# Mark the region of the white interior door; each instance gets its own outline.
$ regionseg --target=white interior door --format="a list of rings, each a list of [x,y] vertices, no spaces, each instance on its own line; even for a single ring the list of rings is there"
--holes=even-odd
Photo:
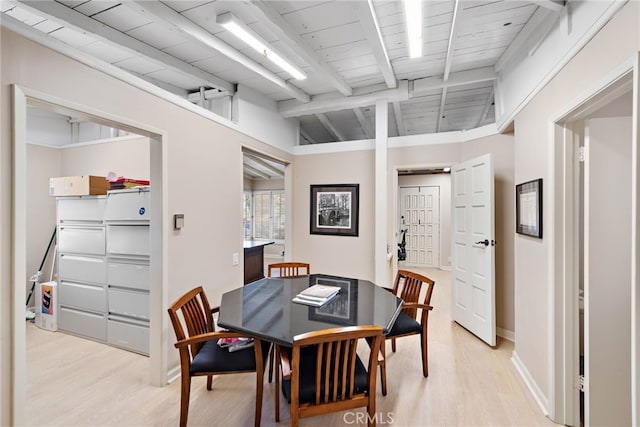
[[[495,304],[495,272],[494,257],[495,253],[494,220],[494,179],[492,158],[489,153],[477,158],[455,165],[452,170],[452,316],[455,321],[492,346],[496,345]]]
[[[631,210],[632,125],[630,117],[590,119],[587,123],[585,138],[586,155],[585,168],[585,261],[584,265],[585,289],[585,426],[632,426],[631,409],[631,248],[632,223]]]
[[[439,186],[420,186],[418,187],[400,187],[401,206],[400,221],[400,230],[406,229],[406,265],[422,267],[439,267],[439,261]]]

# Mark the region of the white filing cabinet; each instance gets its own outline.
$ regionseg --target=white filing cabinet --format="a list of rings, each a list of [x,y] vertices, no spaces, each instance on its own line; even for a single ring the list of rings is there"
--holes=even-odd
[[[57,202],[58,222],[59,302],[58,329],[143,354],[149,355],[149,242],[150,194],[149,187],[136,187],[131,189],[110,191],[104,196],[58,197]]]
[[[148,187],[136,187],[131,189],[108,191],[104,218],[106,226],[107,292],[108,308],[107,331],[107,342],[112,345],[145,354],[149,353],[149,262],[150,250],[149,239],[150,193]]]
[[[105,226],[103,220],[106,201],[106,196],[77,196],[57,198],[58,256],[58,328],[64,331],[105,342],[107,341],[107,271]]]

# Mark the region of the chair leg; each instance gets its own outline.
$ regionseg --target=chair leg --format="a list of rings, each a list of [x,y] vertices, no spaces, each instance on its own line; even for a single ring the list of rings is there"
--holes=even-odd
[[[280,421],[280,404],[279,400],[280,394],[280,372],[279,363],[275,368],[275,421],[278,422]],[[276,347],[274,351],[275,355],[274,356],[274,363],[280,360],[279,348],[275,344],[272,346]]]
[[[396,342],[395,338],[392,338],[391,341],[392,346],[392,350],[395,354],[396,350]]]
[[[189,405],[191,377],[188,375],[182,375],[181,384],[181,395],[180,418],[180,427],[186,427],[187,423]]]
[[[268,382],[271,383],[273,378],[273,374],[275,361],[274,356],[274,344],[271,344],[269,351],[268,363],[269,367]]]
[[[208,375],[207,378],[207,390],[212,390],[212,381],[213,375]]]
[[[382,396],[387,396],[387,392],[386,369],[386,340],[383,339],[380,348],[380,352],[382,356],[382,360],[378,362],[380,366],[381,388]]]
[[[427,334],[422,332],[421,337],[421,345],[422,361],[423,375],[424,377],[428,377],[428,349]]]
[[[261,424],[261,418],[263,398],[264,374],[263,370],[262,372],[256,372],[256,393],[255,416],[255,427],[259,427]]]

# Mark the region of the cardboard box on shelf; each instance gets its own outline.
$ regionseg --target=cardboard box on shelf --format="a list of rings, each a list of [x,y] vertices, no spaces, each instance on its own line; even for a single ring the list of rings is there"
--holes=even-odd
[[[83,176],[56,177],[50,178],[49,191],[49,195],[54,196],[72,196],[95,195],[105,195],[109,189],[109,183],[104,176],[81,175]]]

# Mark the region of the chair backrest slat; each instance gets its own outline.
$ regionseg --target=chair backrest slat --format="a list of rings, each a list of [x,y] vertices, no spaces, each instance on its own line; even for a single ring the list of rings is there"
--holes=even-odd
[[[426,284],[426,291],[423,299],[423,303],[429,305],[435,282],[431,279],[425,276],[406,270],[398,270],[394,284],[393,293],[403,299],[404,303],[415,303],[419,302],[422,291]],[[410,317],[417,318],[418,309],[414,308],[403,308],[402,311]]]
[[[294,370],[295,375],[295,367],[299,367],[299,360],[294,359],[301,357],[300,347],[314,346],[316,355],[315,374],[315,404],[320,405],[353,398],[355,391],[355,379],[358,341],[363,338],[371,338],[372,351],[378,352],[373,348],[379,348],[382,337],[382,329],[378,326],[366,326],[362,327],[355,327],[335,328],[323,331],[316,331],[294,337],[294,349],[292,353]],[[297,378],[292,384],[298,384]],[[370,375],[375,375],[374,369]]]
[[[203,288],[200,286],[187,293],[172,305],[168,310],[169,315],[178,341],[184,340],[185,338],[214,331],[213,322],[213,318],[209,304],[205,294]],[[191,358],[195,357],[204,344],[198,343],[190,346],[190,354]]]
[[[268,265],[267,272],[267,277],[272,277],[272,272],[278,272],[278,277],[293,277],[301,275],[306,275],[310,274],[310,264],[306,263],[298,262],[284,262],[280,263],[273,263]]]

